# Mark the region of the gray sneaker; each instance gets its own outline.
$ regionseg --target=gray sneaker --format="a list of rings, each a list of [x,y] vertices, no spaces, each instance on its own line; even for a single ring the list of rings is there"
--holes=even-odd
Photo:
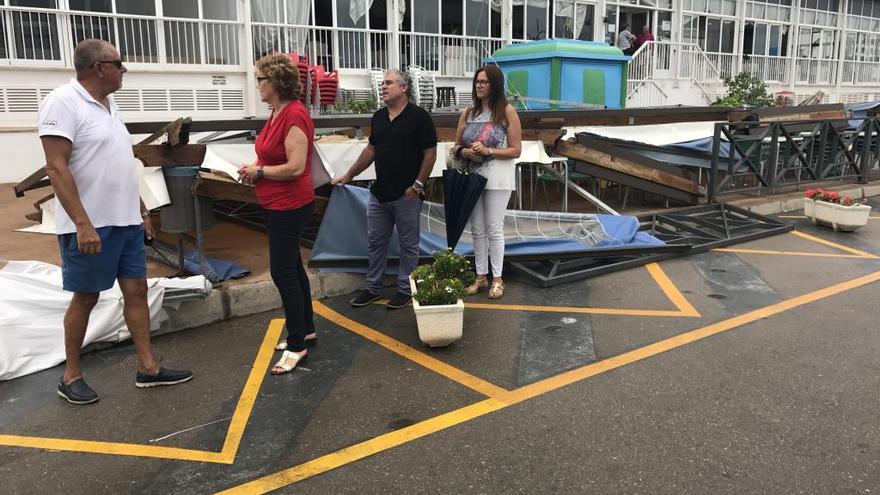
[[[155,375],[151,375],[144,373],[138,372],[136,376],[136,386],[140,388],[146,388],[158,386],[164,386],[173,385],[189,381],[193,378],[192,372],[187,370],[175,370],[160,368],[159,372]]]
[[[411,295],[400,292],[396,292],[386,305],[386,309],[399,309],[407,306],[412,303],[412,299]]]
[[[69,384],[65,384],[62,376],[59,381],[58,388],[58,395],[72,404],[81,405],[90,404],[98,401],[99,397],[86,383],[83,378],[78,378]]]
[[[379,296],[366,289],[361,289],[354,298],[350,300],[350,304],[355,307],[361,307],[366,306],[381,298]]]

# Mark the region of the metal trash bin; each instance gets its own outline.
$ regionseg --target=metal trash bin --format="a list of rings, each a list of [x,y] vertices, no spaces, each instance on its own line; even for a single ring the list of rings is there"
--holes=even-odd
[[[199,172],[199,166],[179,166],[175,167],[163,167],[163,173],[171,203],[160,210],[161,230],[167,233],[186,233],[197,229],[196,211],[197,205],[200,218],[200,229],[205,230],[210,229],[214,225],[213,208],[213,202],[211,198],[201,197],[194,198],[193,191]]]

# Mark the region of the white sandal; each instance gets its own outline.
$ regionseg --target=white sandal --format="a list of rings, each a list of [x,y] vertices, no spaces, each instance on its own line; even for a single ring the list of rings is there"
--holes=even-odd
[[[289,373],[295,369],[298,365],[306,359],[307,355],[305,351],[301,355],[294,352],[285,350],[282,354],[281,359],[275,364],[270,372],[273,375],[281,375]],[[283,371],[276,372],[276,368]]]
[[[305,335],[304,342],[307,347],[312,347],[316,345],[317,337],[316,332]],[[286,339],[280,341],[274,348],[274,350],[279,351],[283,351],[287,350],[287,343]]]

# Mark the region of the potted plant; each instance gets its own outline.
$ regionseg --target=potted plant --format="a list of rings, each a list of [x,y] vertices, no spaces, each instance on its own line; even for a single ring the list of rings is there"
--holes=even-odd
[[[819,189],[807,189],[804,207],[805,215],[812,219],[812,223],[831,227],[836,231],[853,231],[867,224],[871,207],[860,203],[849,196],[842,196],[837,192]]]
[[[474,282],[474,277],[469,261],[462,256],[448,249],[433,253],[434,263],[419,266],[410,274],[410,281],[413,297],[413,307],[416,318],[420,340],[427,345],[433,347],[446,346],[461,338],[463,325],[463,313],[464,305],[462,299],[467,293],[465,288]]]

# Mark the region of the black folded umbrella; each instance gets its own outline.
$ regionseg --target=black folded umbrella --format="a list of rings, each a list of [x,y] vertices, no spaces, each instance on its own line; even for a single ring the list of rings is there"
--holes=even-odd
[[[450,248],[454,248],[459,240],[468,221],[469,217],[477,202],[487,182],[486,178],[478,174],[454,169],[443,170],[444,207],[445,211],[447,244]]]

